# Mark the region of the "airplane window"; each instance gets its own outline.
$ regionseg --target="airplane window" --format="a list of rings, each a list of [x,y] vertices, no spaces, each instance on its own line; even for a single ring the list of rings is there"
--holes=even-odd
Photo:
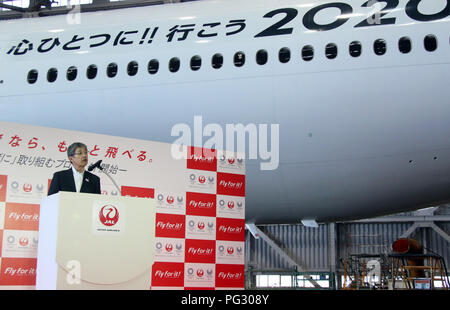
[[[399,39],[399,48],[400,52],[405,54],[410,52],[412,47],[411,41],[410,38],[406,37],[403,37]]]
[[[238,52],[234,55],[234,65],[237,67],[242,67],[245,63],[245,55],[242,51]]]
[[[38,71],[34,69],[28,72],[27,80],[29,84],[33,84],[37,81],[38,77]]]
[[[374,51],[376,55],[384,55],[386,52],[386,41],[383,39],[379,39],[374,42]]]
[[[222,67],[223,63],[223,57],[222,55],[217,53],[218,54],[213,55],[212,60],[212,66],[214,69],[218,69]]]
[[[57,78],[58,72],[56,68],[52,68],[48,70],[47,77],[48,82],[55,82]]]
[[[88,79],[92,79],[96,78],[98,70],[97,66],[93,64],[89,66],[88,65],[87,72],[87,77]]]
[[[308,45],[302,48],[302,59],[305,61],[309,61],[313,59],[314,55],[314,48],[312,46]]]
[[[138,70],[138,63],[136,61],[132,61],[128,64],[127,68],[127,72],[129,76],[135,76],[137,74]]]
[[[279,54],[279,61],[282,63],[286,63],[290,60],[291,54],[289,48],[285,48],[287,47],[280,49]]]
[[[155,59],[153,59],[149,61],[148,68],[148,72],[151,74],[156,74],[158,72],[159,68],[159,61]]]
[[[326,57],[329,59],[333,59],[337,57],[337,46],[334,44],[333,43],[329,43],[326,47]]]
[[[118,67],[116,63],[110,63],[107,67],[107,76],[110,78],[112,78],[116,76],[118,71]]]
[[[77,68],[74,66],[72,66],[67,69],[67,73],[66,76],[68,81],[72,81],[76,79],[77,75]]]
[[[436,50],[437,48],[437,38],[433,35],[427,35],[424,40],[424,46],[427,51],[432,52]]]
[[[360,42],[358,41],[354,41],[350,43],[349,48],[349,52],[352,57],[359,57],[361,55],[362,51],[362,46]]]
[[[192,57],[190,62],[190,66],[193,71],[196,71],[200,69],[202,60],[200,56],[197,55]]]
[[[262,65],[266,64],[268,60],[268,55],[267,51],[262,49],[263,50],[259,50],[256,55],[256,60],[257,64]]]
[[[179,58],[173,57],[175,58],[170,59],[169,64],[169,68],[170,72],[174,72],[173,73],[178,71],[180,67],[180,62]]]

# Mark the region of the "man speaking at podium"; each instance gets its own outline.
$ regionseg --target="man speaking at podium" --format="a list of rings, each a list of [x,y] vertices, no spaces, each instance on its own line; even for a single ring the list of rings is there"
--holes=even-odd
[[[68,158],[72,165],[71,169],[55,172],[49,188],[48,195],[52,195],[61,191],[101,194],[100,183],[100,178],[97,176],[85,170],[85,168],[88,162],[88,158],[87,145],[77,142],[72,144],[68,147],[67,154]]]

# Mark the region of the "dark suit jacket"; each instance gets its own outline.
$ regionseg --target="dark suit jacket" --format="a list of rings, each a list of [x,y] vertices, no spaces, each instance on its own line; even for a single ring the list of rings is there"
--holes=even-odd
[[[54,173],[52,181],[47,195],[51,195],[60,192],[58,191],[76,192],[76,188],[74,180],[72,168],[61,171]],[[87,171],[84,172],[83,180],[80,192],[87,193],[101,194],[100,183],[100,178],[97,176]]]

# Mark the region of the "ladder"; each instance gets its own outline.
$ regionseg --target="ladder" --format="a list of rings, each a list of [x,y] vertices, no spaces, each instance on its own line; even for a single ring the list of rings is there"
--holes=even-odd
[[[449,288],[448,276],[444,267],[445,264],[442,256],[431,254],[391,254],[388,256],[392,258],[392,280],[393,289],[395,289],[395,283],[397,278],[401,278],[406,289],[436,289],[435,281],[441,281],[442,285],[441,289],[448,290]]]

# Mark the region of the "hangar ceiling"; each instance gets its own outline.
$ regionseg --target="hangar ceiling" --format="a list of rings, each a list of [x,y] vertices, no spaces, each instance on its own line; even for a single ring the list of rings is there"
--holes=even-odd
[[[11,19],[49,16],[54,15],[66,14],[74,8],[74,6],[79,5],[81,12],[89,12],[102,10],[106,10],[153,5],[192,1],[194,0],[61,0],[57,1],[51,0],[0,0],[0,20]]]

